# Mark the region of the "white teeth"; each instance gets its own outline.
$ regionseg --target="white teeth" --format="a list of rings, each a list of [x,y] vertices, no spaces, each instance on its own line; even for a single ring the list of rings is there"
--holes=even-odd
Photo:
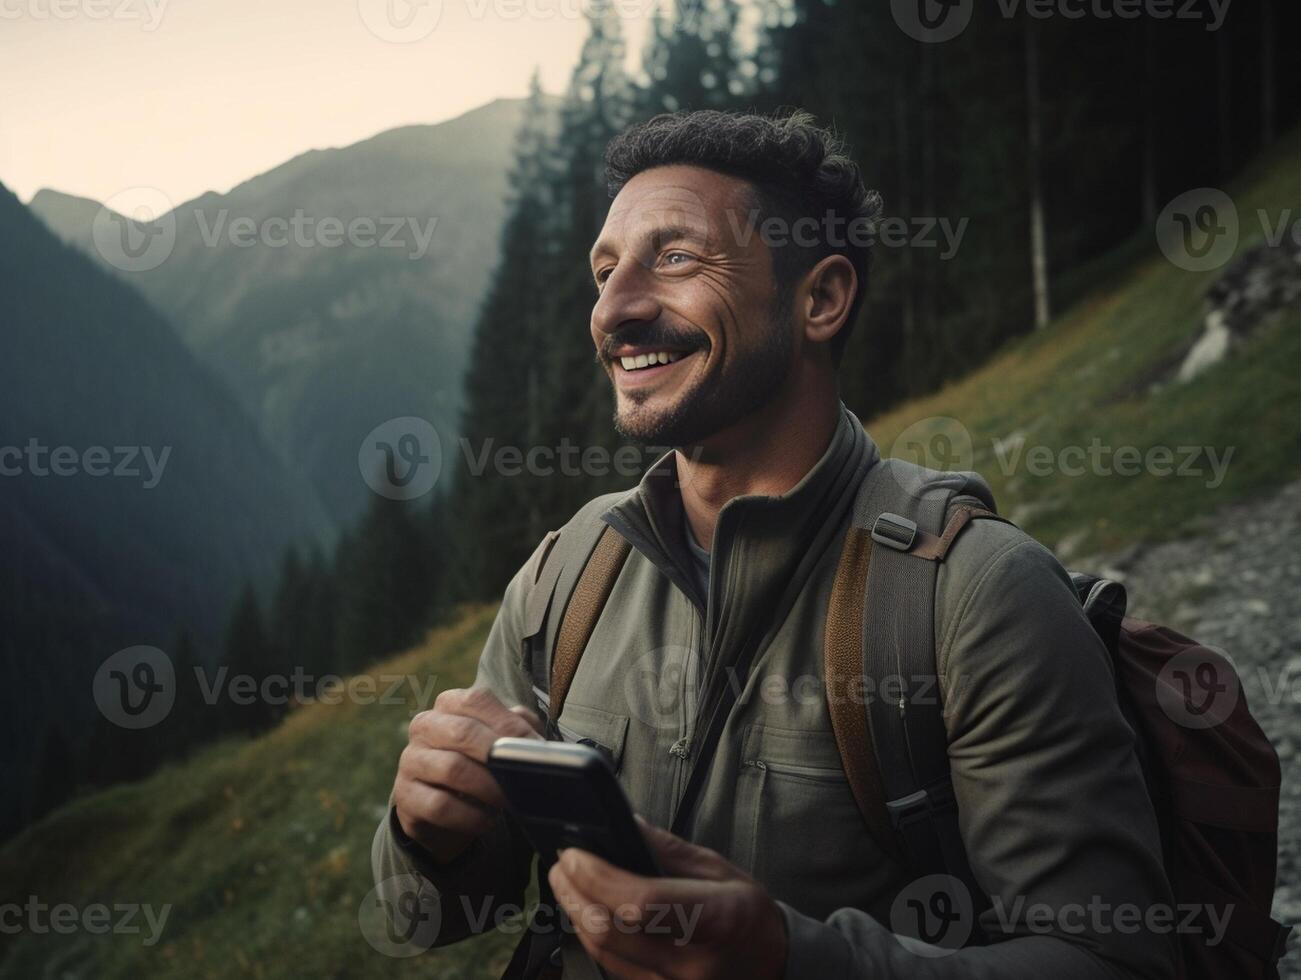
[[[620,363],[623,368],[630,371],[660,364],[669,364],[685,356],[679,352],[667,352],[662,351],[632,356],[620,357]]]

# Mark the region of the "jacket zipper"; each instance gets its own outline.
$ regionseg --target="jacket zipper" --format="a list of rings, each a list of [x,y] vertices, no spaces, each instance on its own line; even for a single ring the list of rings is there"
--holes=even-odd
[[[845,781],[846,777],[842,769],[834,769],[808,766],[786,763],[779,763],[758,759],[745,760],[744,765],[761,771],[801,778],[820,781]]]

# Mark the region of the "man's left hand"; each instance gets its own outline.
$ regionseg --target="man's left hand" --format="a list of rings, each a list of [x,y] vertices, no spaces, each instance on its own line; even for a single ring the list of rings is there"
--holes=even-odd
[[[591,853],[574,848],[565,849],[548,874],[556,900],[569,917],[584,948],[601,967],[624,980],[710,980],[742,976],[762,980],[779,980],[784,971],[787,941],[783,914],[761,885],[716,852],[693,844],[641,821],[642,830],[666,877],[644,877],[619,869]]]

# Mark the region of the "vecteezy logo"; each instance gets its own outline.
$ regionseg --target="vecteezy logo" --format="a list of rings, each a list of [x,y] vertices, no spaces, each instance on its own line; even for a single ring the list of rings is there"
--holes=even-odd
[[[1181,195],[1168,204],[1158,219],[1156,229],[1158,242],[1167,259],[1180,268],[1195,272],[1215,270],[1226,264],[1235,254],[1239,239],[1240,227],[1238,211],[1231,198],[1222,191],[1212,188],[1201,188]]]
[[[393,43],[412,43],[427,37],[436,27],[442,14],[442,0],[358,0],[358,10],[364,24],[369,31],[381,40]]]
[[[373,429],[363,441],[358,454],[358,464],[362,477],[370,488],[380,495],[393,500],[412,500],[424,495],[432,489],[441,471],[442,463],[441,442],[432,424],[419,417],[398,417],[390,420]]]
[[[974,921],[974,908],[969,891],[959,879],[945,874],[934,874],[915,880],[899,892],[892,904],[890,918],[892,933],[913,952],[930,957],[945,956],[962,947],[970,937]]]
[[[925,43],[942,43],[954,39],[964,32],[971,20],[974,8],[974,0],[891,0],[892,12],[897,25],[912,39]]]
[[[1237,705],[1241,694],[1241,685],[1232,661],[1224,651],[1208,647],[1191,647],[1167,661],[1157,676],[1157,700],[1165,714],[1177,724],[1190,729],[1200,730],[1214,727],[1226,721]]]
[[[124,729],[137,730],[151,727],[166,719],[174,705],[176,693],[176,678],[172,662],[162,650],[148,646],[135,646],[118,651],[103,662],[95,675],[93,686],[93,697],[100,711],[108,721]]]
[[[900,433],[891,445],[889,456],[932,470],[947,472],[971,470],[974,464],[974,447],[970,432],[958,419],[936,415],[911,424]],[[913,497],[923,492],[927,477],[925,473],[909,468],[894,467],[891,471],[902,488]]]
[[[696,704],[700,698],[700,684],[703,673],[703,662],[699,652],[693,647],[671,645],[653,649],[638,657],[624,673],[624,693],[630,714],[635,720],[653,728],[664,730],[679,726],[687,705]]]
[[[176,220],[171,201],[158,189],[146,187],[136,187],[115,194],[101,205],[92,222],[91,231],[92,242],[97,252],[109,265],[126,272],[144,272],[159,267],[170,255],[176,242]]]
[[[439,934],[441,920],[440,905],[435,897],[421,890],[419,878],[411,874],[401,874],[383,880],[365,896],[358,910],[358,923],[363,936],[372,948],[389,957],[406,958],[419,955],[433,946]]]

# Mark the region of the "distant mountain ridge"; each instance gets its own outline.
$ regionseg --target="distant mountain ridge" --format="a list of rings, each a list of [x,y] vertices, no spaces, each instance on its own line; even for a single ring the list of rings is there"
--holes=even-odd
[[[269,586],[289,543],[329,545],[329,522],[308,483],[284,467],[223,383],[188,350],[165,319],[129,286],[57,240],[9,191],[0,186],[0,281],[4,287],[6,322],[0,338],[0,642],[7,683],[0,698],[5,750],[13,790],[0,814],[0,828],[13,826],[10,808],[23,805],[24,768],[34,763],[38,740],[53,722],[74,738],[93,714],[92,679],[100,662],[120,648],[133,645],[171,646],[182,628],[198,639],[209,656],[216,650],[233,596],[244,581]]]
[[[221,194],[209,192],[176,208],[165,218],[174,230],[174,243],[162,263],[143,271],[118,271],[172,321],[191,348],[229,383],[280,457],[310,477],[336,523],[348,523],[364,505],[368,491],[352,464],[365,434],[387,419],[409,415],[429,419],[444,437],[455,433],[461,404],[461,382],[479,304],[493,267],[509,202],[508,178],[514,138],[524,115],[525,100],[501,99],[442,123],[399,127],[342,148],[310,150]],[[58,235],[112,268],[94,237],[97,202],[44,190],[32,198],[31,209]],[[342,227],[345,244],[334,244]]]

